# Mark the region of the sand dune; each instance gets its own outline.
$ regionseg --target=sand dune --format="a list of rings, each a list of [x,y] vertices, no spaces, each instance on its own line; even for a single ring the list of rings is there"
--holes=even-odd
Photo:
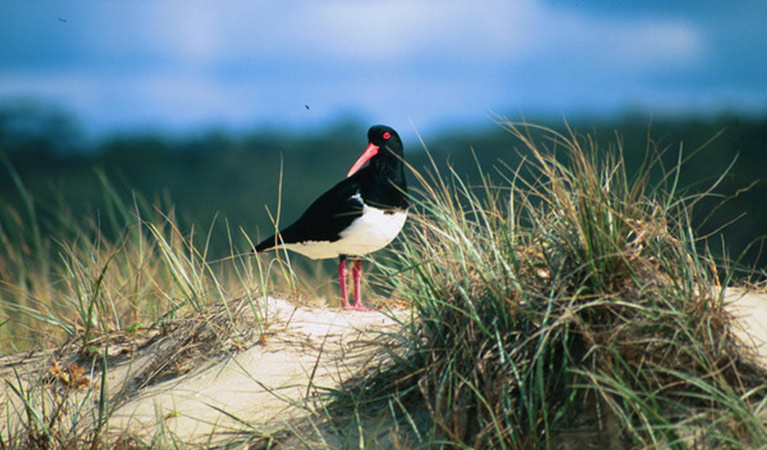
[[[240,432],[269,434],[288,428],[300,428],[309,421],[323,418],[321,395],[353,377],[381,367],[389,359],[377,344],[386,340],[386,333],[396,333],[401,322],[409,317],[408,310],[358,313],[296,306],[284,300],[270,298],[258,308],[266,312],[266,334],[255,334],[234,347],[220,338],[201,340],[203,348],[190,353],[188,339],[182,347],[173,333],[162,337],[155,333],[144,337],[143,342],[133,341],[129,351],[121,350],[129,344],[116,342],[112,345],[116,355],[109,357],[107,388],[113,411],[106,431],[113,436],[134,436],[149,443],[159,435],[174,436],[180,441],[194,445],[229,439]],[[65,367],[76,359],[60,349],[31,355],[16,355],[0,360],[2,375],[8,382],[4,384],[4,407],[1,412],[0,425],[4,439],[17,428],[24,417],[24,404],[9,389],[9,384],[22,382],[25,389],[34,391],[39,374],[48,372],[53,357]],[[733,332],[744,344],[744,350],[767,368],[767,295],[729,289],[725,296],[727,307],[734,317]],[[78,393],[82,409],[97,408],[100,379],[96,369],[91,372],[91,390]],[[256,328],[251,310],[240,308],[241,322],[235,322],[239,328]],[[205,334],[195,329],[195,335]]]

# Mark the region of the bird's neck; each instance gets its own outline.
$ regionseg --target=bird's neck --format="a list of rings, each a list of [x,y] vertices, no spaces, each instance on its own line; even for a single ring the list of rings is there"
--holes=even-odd
[[[386,180],[386,184],[392,184],[402,189],[406,187],[403,163],[394,155],[391,157],[374,162],[372,169],[375,174],[375,179]]]
[[[370,172],[368,175],[368,182],[362,185],[362,194],[368,204],[372,206],[381,207],[389,209],[404,209],[408,207],[408,202],[405,193],[407,189],[403,166],[401,161],[394,156],[387,158],[381,158],[381,160],[371,161]]]

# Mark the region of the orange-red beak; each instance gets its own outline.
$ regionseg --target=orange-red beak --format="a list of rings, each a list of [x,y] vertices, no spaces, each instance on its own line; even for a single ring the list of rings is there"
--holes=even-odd
[[[355,173],[370,159],[378,153],[380,147],[370,143],[362,154],[352,167],[347,175],[347,178],[351,176]]]

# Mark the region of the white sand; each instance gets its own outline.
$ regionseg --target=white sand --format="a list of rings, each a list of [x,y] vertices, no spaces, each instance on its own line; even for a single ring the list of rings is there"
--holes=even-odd
[[[725,307],[735,318],[733,329],[735,336],[744,344],[745,348],[751,351],[755,362],[767,368],[767,294],[763,293],[759,294],[738,289],[727,289],[725,293]]]
[[[246,427],[236,417],[249,424],[255,429],[270,432],[317,412],[314,398],[326,388],[333,388],[361,371],[381,364],[380,356],[374,354],[371,342],[381,340],[381,331],[396,331],[396,321],[380,312],[348,312],[336,309],[320,309],[297,307],[287,302],[270,298],[268,302],[269,314],[273,322],[266,345],[255,345],[231,357],[207,365],[179,378],[160,383],[143,390],[139,396],[120,407],[110,420],[110,428],[146,438],[157,432],[157,425],[162,423],[187,443],[208,440],[211,433],[241,430]]]

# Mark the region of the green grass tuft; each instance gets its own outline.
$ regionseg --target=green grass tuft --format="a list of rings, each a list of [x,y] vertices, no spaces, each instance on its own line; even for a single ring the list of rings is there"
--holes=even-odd
[[[566,136],[540,127],[506,122],[501,123],[522,146],[523,163],[517,168],[502,167],[493,177],[479,168],[478,182],[470,184],[453,170],[440,174],[436,164],[425,174],[414,171],[421,188],[414,193],[415,211],[398,250],[378,267],[396,295],[411,302],[414,320],[404,328],[404,353],[389,370],[375,377],[356,381],[338,400],[342,411],[347,397],[356,399],[354,408],[376,410],[394,402],[407,407],[394,415],[402,424],[425,410],[429,418],[419,425],[418,434],[462,448],[560,448],[572,440],[599,448],[667,447],[674,448],[749,448],[767,441],[767,425],[758,413],[765,398],[764,373],[741,357],[730,331],[730,318],[725,314],[715,261],[696,239],[690,225],[691,207],[701,196],[680,196],[677,184],[681,163],[668,172],[659,169],[660,154],[648,153],[644,165],[633,174],[625,166],[620,145],[606,150],[597,148],[591,138],[572,132]]]

